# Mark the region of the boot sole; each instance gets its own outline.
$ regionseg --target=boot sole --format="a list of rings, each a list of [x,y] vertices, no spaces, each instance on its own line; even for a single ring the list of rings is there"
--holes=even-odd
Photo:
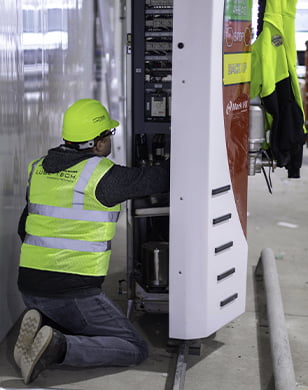
[[[29,383],[36,378],[31,378],[36,365],[42,355],[49,345],[52,339],[53,335],[53,331],[51,327],[45,325],[40,329],[35,338],[31,346],[22,357],[21,362],[21,371],[25,384]]]
[[[36,335],[39,330],[41,326],[42,320],[41,314],[35,309],[30,309],[32,310],[27,311],[24,316],[21,323],[20,329],[16,343],[14,349],[14,359],[18,367],[20,367],[22,356],[32,344]]]

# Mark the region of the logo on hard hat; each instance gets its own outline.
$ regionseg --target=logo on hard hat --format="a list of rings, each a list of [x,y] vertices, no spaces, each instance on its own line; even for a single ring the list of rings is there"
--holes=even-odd
[[[96,117],[91,120],[95,123],[104,121],[105,117],[105,115],[101,115],[103,116]]]

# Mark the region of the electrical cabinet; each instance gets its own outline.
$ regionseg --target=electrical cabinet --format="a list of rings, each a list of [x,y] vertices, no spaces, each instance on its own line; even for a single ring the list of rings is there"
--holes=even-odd
[[[131,4],[132,28],[132,129],[131,133],[132,165],[136,166],[153,165],[158,165],[170,157],[171,98],[172,64],[172,44],[173,0],[149,0],[143,1],[133,0]],[[132,243],[129,269],[131,286],[130,291],[137,308],[149,311],[168,312],[169,272],[169,194],[158,194],[148,198],[131,201],[131,237]]]
[[[128,19],[131,30],[128,35],[128,72],[130,76],[127,89],[132,92],[128,107],[129,128],[128,151],[132,165],[160,164],[168,157],[171,162],[170,196],[156,195],[129,203],[128,216],[128,259],[129,301],[138,310],[169,313],[169,334],[171,338],[190,339],[207,337],[245,311],[247,259],[246,223],[247,213],[247,169],[249,110],[251,0],[194,0],[194,4],[183,0],[131,0],[128,6],[131,13]]]

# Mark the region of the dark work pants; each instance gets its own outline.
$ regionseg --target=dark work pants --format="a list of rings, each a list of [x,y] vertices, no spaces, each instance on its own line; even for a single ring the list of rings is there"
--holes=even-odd
[[[65,336],[67,343],[67,352],[63,364],[78,367],[105,366],[128,366],[138,364],[144,360],[148,354],[146,343],[138,334],[128,319],[116,305],[102,292],[100,294],[92,296],[79,298],[51,298],[23,295],[24,302],[28,309],[35,308],[55,323],[57,328],[62,330]]]

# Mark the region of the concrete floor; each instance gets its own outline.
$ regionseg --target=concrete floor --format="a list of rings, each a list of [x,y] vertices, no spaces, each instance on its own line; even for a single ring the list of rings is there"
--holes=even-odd
[[[249,260],[247,280],[247,299],[246,312],[241,316],[218,331],[214,337],[203,340],[201,356],[189,354],[185,385],[185,390],[270,390],[274,389],[268,327],[264,325],[262,299],[263,295],[262,282],[255,282],[253,275],[261,250],[267,247],[272,248],[276,258],[293,362],[298,389],[308,389],[308,269],[307,265],[308,249],[308,206],[307,202],[308,186],[308,148],[304,149],[304,161],[300,180],[288,180],[285,169],[278,169],[272,174],[273,194],[269,194],[262,174],[249,178],[248,236],[249,246]],[[25,388],[47,388],[91,390],[145,389],[150,390],[172,390],[172,374],[175,364],[175,353],[166,347],[168,336],[166,315],[137,314],[133,320],[148,340],[150,349],[150,356],[147,361],[135,368],[124,369],[114,368],[99,368],[79,370],[67,369],[56,369],[44,371],[37,380],[28,387],[23,384],[19,372],[12,359],[12,350],[17,334],[17,324],[0,347],[0,387],[8,389]],[[110,275],[105,283],[105,291],[125,309],[126,305],[125,297],[118,295],[118,280],[125,277],[125,216],[122,216],[114,248],[113,260]]]

